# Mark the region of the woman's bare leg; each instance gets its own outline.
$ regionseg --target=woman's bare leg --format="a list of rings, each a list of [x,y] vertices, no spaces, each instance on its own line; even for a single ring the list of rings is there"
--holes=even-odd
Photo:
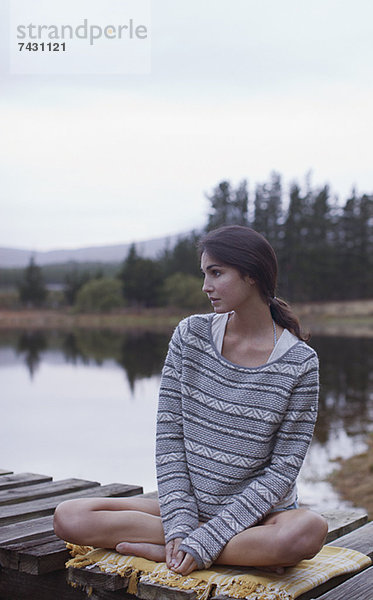
[[[81,499],[66,501],[57,507],[54,524],[56,533],[61,538],[74,543],[116,549],[124,554],[132,554],[159,561],[165,561],[164,534],[157,500],[133,497],[122,499]],[[275,513],[266,518],[263,522],[236,535],[229,541],[215,562],[219,564],[266,567],[280,567],[293,565],[305,558],[311,558],[322,548],[327,531],[326,521],[320,516],[306,509],[295,509]]]
[[[295,565],[302,560],[311,558],[317,554],[323,546],[327,532],[327,523],[321,516],[306,509],[296,509],[288,511],[283,511],[270,515],[259,525],[250,528],[234,536],[227,544],[214,563],[235,566],[249,566],[282,572],[284,567]],[[146,542],[132,543],[118,543],[117,550],[125,554],[133,554],[151,559],[156,555],[161,557],[153,560],[165,561],[164,546]],[[185,575],[182,569],[176,568],[175,571]]]
[[[250,528],[236,535],[229,541],[216,561],[217,564],[223,564],[247,566],[273,567],[280,566],[284,567],[296,564],[301,560],[311,558],[317,554],[323,546],[327,532],[327,523],[323,517],[307,509],[294,509],[271,514],[261,524]]]
[[[86,498],[66,501],[60,504],[56,509],[54,517],[54,527],[56,535],[67,541],[78,544],[91,545],[98,547],[115,548],[118,543],[124,540],[131,542],[146,542],[164,545],[164,538],[163,529],[160,517],[158,500],[144,498],[128,497],[130,498]]]

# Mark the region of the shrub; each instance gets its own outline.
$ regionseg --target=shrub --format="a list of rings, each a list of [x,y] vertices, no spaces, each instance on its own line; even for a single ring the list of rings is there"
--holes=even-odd
[[[121,284],[118,280],[110,278],[102,278],[89,281],[79,290],[74,308],[79,312],[101,312],[110,311],[115,308],[123,306],[123,301],[121,291]]]
[[[178,272],[167,277],[164,283],[162,293],[164,302],[169,305],[182,308],[207,310],[210,306],[206,296],[201,290],[202,284],[202,279],[195,276]]]

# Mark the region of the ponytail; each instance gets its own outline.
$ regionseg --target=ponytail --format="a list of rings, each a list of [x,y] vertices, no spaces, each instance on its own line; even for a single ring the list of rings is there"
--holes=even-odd
[[[304,333],[301,329],[300,323],[298,319],[291,309],[289,305],[283,300],[276,297],[272,297],[269,302],[270,310],[273,320],[279,325],[284,328],[289,330],[293,334],[301,340],[307,342],[310,338],[310,333]]]
[[[302,341],[308,341],[310,336],[302,332],[299,321],[285,301],[274,296],[277,285],[277,277],[278,267],[276,255],[271,245],[263,236],[249,227],[236,225],[228,225],[211,231],[201,239],[198,245],[201,254],[206,252],[223,264],[231,266],[237,269],[242,277],[249,276],[254,280],[264,301],[268,302],[273,320],[281,326],[287,329]]]

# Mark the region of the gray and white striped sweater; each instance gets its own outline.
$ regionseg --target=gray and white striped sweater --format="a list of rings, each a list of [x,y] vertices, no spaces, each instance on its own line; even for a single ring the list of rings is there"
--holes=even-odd
[[[180,536],[183,540],[180,548],[194,557],[199,568],[210,566],[233,536],[257,523],[292,490],[312,437],[317,411],[318,389],[318,361],[316,353],[301,340],[277,360],[255,368],[242,367],[232,363],[219,354],[212,341],[211,328],[213,314],[192,316],[180,322],[172,337],[162,374],[157,423],[156,459],[159,497],[166,542]]]

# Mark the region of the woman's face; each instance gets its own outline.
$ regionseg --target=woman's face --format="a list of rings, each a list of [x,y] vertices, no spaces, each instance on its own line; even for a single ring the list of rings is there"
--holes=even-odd
[[[238,270],[233,267],[225,265],[211,256],[207,252],[203,252],[201,259],[201,269],[204,274],[204,283],[202,289],[207,295],[216,313],[223,313],[233,311],[237,311],[249,305],[256,291],[253,279],[248,276],[242,277]]]

